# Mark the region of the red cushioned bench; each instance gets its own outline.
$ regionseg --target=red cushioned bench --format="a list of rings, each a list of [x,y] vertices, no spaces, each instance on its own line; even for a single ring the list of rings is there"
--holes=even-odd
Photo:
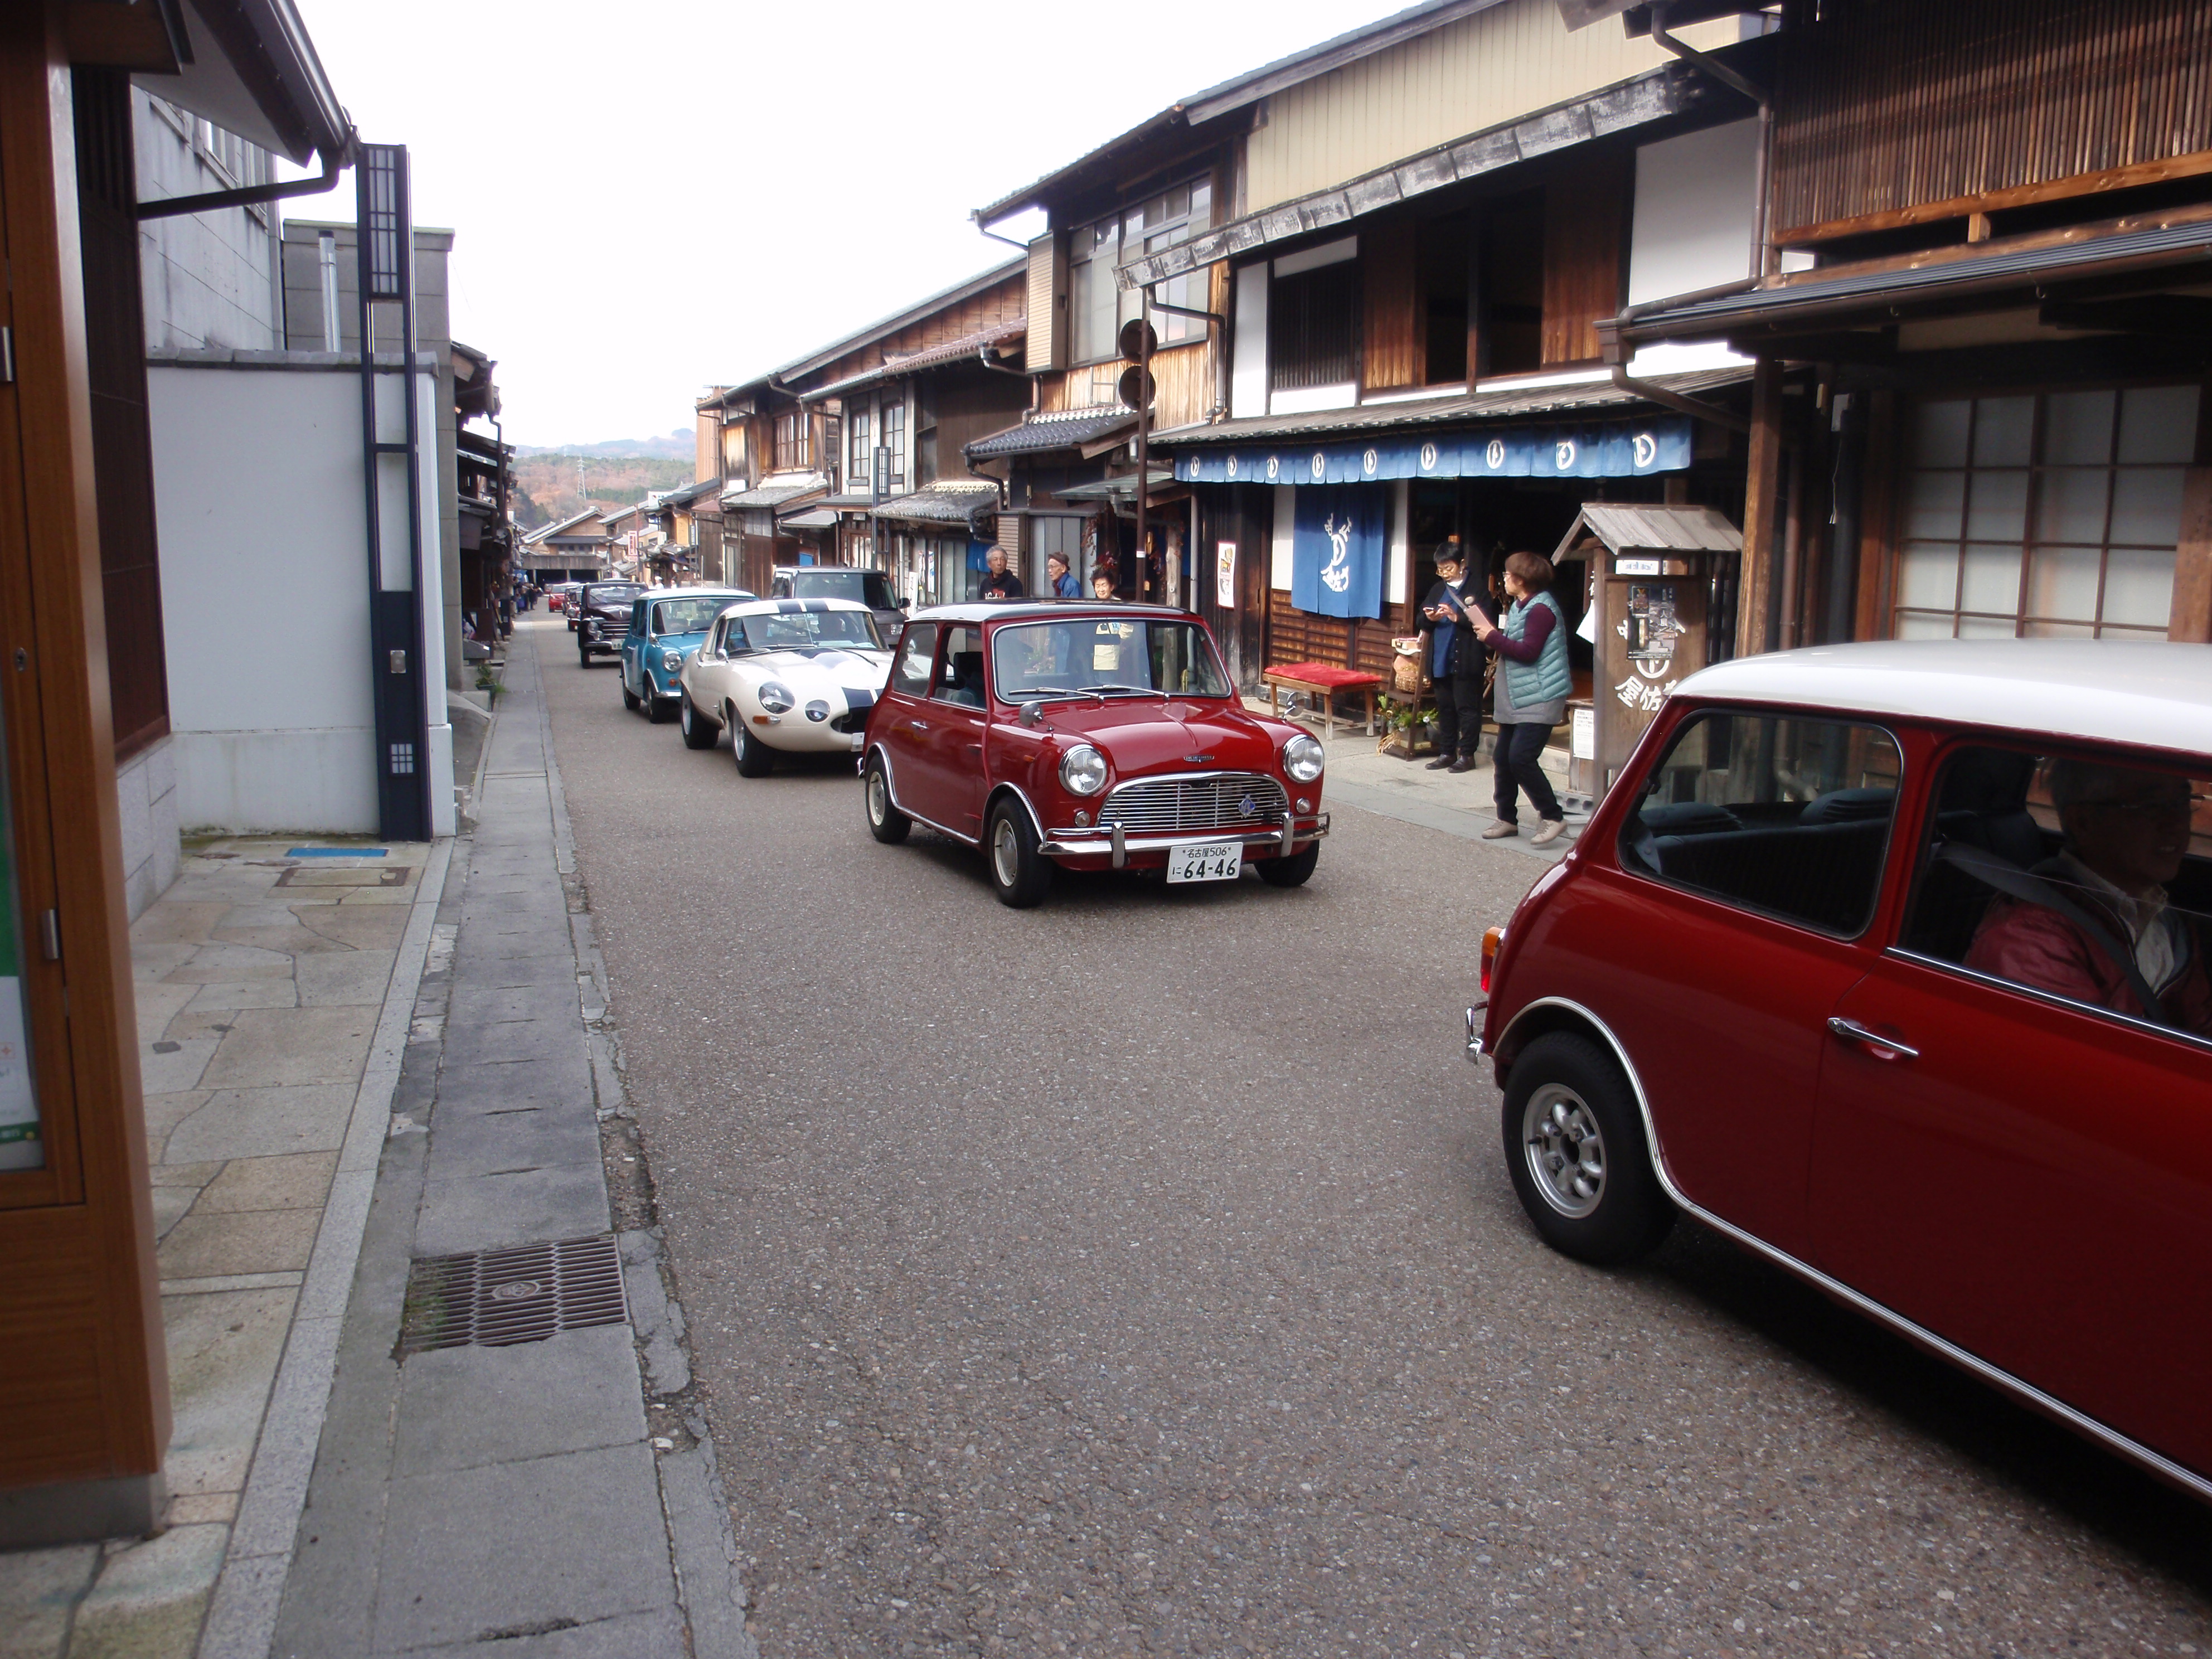
[[[1372,737],[1376,729],[1376,696],[1385,683],[1382,676],[1310,661],[1265,669],[1262,682],[1269,688],[1272,705],[1279,716],[1281,691],[1287,690],[1307,693],[1317,698],[1327,735],[1334,737],[1334,699],[1337,695],[1350,692],[1364,694],[1366,732]]]

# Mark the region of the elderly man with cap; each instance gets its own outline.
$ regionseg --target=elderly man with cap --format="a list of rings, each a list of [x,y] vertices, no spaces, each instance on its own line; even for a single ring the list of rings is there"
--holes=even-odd
[[[1480,747],[1485,654],[1481,630],[1495,620],[1480,600],[1456,534],[1438,548],[1434,559],[1438,579],[1419,610],[1424,663],[1432,679],[1437,706],[1437,752],[1428,769],[1462,773],[1473,768]]]

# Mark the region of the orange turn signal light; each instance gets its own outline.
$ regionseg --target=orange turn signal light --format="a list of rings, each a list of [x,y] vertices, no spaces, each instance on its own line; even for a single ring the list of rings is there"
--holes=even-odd
[[[1506,930],[1501,926],[1494,926],[1486,929],[1482,935],[1480,951],[1480,988],[1486,994],[1491,990],[1493,966],[1504,939]]]

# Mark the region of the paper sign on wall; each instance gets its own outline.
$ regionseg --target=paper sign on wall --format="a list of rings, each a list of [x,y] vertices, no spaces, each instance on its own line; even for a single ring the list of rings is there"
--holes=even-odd
[[[1233,542],[1224,541],[1217,544],[1217,598],[1218,607],[1226,610],[1233,610],[1236,605],[1236,579],[1237,544]]]

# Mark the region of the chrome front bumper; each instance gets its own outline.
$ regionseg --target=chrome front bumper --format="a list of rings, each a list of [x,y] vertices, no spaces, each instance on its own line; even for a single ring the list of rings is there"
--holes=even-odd
[[[1466,1010],[1466,1027],[1465,1055],[1470,1061],[1479,1063],[1483,1057],[1484,1047],[1482,1035],[1483,1018],[1487,1007],[1487,1000],[1484,999]]]
[[[1297,843],[1328,836],[1331,817],[1325,812],[1310,817],[1285,818],[1277,828],[1265,830],[1210,833],[1194,830],[1168,834],[1127,835],[1119,825],[1109,826],[1107,834],[1045,840],[1039,850],[1048,856],[1110,856],[1113,868],[1123,868],[1130,854],[1165,851],[1177,846],[1194,843],[1235,844],[1248,848],[1271,848],[1286,855]]]

